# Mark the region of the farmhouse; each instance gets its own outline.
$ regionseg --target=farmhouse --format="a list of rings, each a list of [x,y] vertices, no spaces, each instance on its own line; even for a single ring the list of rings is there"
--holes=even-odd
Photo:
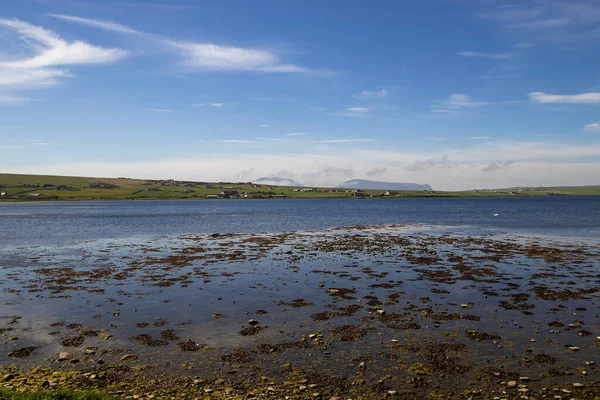
[[[218,197],[223,198],[239,198],[240,196],[238,192],[236,191],[225,190],[219,193]]]

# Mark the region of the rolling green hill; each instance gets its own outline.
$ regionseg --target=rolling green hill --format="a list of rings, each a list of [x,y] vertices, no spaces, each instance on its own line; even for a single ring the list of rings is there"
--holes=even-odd
[[[393,191],[386,195],[380,190],[367,190],[356,193],[353,189],[312,188],[315,191],[301,191],[311,188],[262,185],[247,183],[216,183],[166,180],[146,180],[123,178],[100,178],[57,176],[11,174],[0,174],[0,192],[5,194],[0,197],[0,201],[80,200],[194,199],[205,199],[209,196],[218,196],[223,192],[237,192],[241,198],[325,198],[376,197],[499,197],[522,196],[577,195],[600,195],[600,186],[562,187],[527,188],[516,188],[488,190],[454,191]]]

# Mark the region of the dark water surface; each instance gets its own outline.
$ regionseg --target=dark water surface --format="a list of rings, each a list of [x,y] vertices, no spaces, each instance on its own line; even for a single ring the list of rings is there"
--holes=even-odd
[[[30,245],[62,245],[84,240],[208,233],[240,233],[301,231],[360,225],[403,224],[426,224],[477,227],[502,232],[554,236],[600,238],[600,197],[534,197],[528,198],[455,198],[388,199],[242,200],[67,202],[20,203],[0,203],[0,247]]]

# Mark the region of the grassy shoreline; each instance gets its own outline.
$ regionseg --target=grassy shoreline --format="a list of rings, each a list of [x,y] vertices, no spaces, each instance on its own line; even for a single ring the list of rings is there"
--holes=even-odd
[[[0,174],[0,193],[5,193],[0,198],[0,202],[115,200],[200,200],[215,198],[224,199],[281,199],[370,198],[423,198],[452,197],[456,198],[503,197],[509,198],[518,197],[561,196],[600,196],[600,186],[517,188],[459,191],[397,191],[371,190],[355,191],[350,189],[294,187],[265,185],[258,185],[250,183],[233,183],[221,182],[217,183],[163,180],[144,180],[124,178],[100,178],[7,174]],[[310,188],[313,191],[302,191]]]

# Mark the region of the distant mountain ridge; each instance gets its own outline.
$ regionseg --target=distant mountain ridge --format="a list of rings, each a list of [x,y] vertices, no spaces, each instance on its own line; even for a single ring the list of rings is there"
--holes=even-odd
[[[355,189],[372,190],[423,190],[432,191],[431,186],[427,184],[405,183],[384,182],[378,181],[373,181],[361,179],[355,179],[344,182],[336,187],[339,188]]]
[[[262,177],[252,182],[258,184],[272,185],[283,186],[297,186],[299,187],[304,185],[292,179],[280,177]]]

